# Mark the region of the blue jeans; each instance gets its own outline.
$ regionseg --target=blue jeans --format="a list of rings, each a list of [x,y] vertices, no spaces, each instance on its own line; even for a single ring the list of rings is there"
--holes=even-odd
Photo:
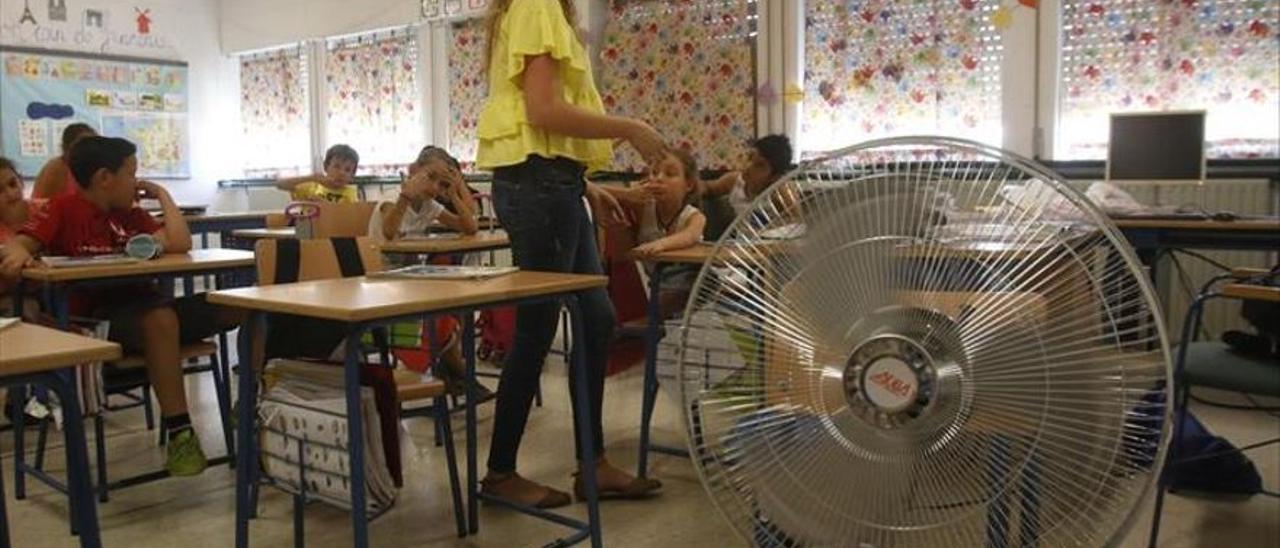
[[[531,155],[525,163],[495,170],[493,188],[494,205],[501,224],[509,235],[515,264],[523,270],[589,274],[603,274],[593,226],[582,200],[585,188],[584,169],[580,164],[565,159],[549,160]],[[488,467],[492,472],[506,473],[515,471],[518,451],[545,359],[557,331],[561,303],[551,301],[522,305],[517,308],[514,342],[505,362],[498,390]],[[615,323],[615,314],[604,287],[577,294],[585,340],[574,342],[585,344],[589,403],[592,414],[596,456],[603,455],[602,402],[609,343]],[[575,403],[579,397],[570,374],[570,393]],[[578,447],[579,460],[583,448]]]

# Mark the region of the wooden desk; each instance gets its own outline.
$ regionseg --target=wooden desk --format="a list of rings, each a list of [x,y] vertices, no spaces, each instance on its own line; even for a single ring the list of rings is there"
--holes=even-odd
[[[235,238],[250,240],[267,239],[292,239],[297,237],[295,227],[285,227],[283,228],[265,228],[241,229],[232,231],[231,235]]]
[[[671,265],[703,265],[712,259],[716,244],[703,242],[691,247],[659,253],[652,260],[654,267],[649,279],[649,295],[645,336],[646,340],[639,448],[637,476],[647,477],[648,455],[652,451],[677,456],[689,456],[684,448],[657,444],[650,441],[651,422],[659,387],[657,371],[657,356],[663,319],[661,315],[659,294],[661,290],[661,279],[666,268]],[[748,247],[730,243],[722,250],[726,253],[737,254],[740,258],[751,254],[754,260],[763,261],[784,255],[797,249],[797,240],[769,240],[755,243]]]
[[[57,325],[64,330],[69,324],[69,301],[72,290],[77,287],[118,285],[136,280],[161,280],[163,288],[172,296],[172,278],[237,273],[254,270],[255,264],[254,254],[246,251],[223,249],[197,249],[186,253],[164,255],[156,259],[125,264],[59,268],[43,266],[25,269],[15,295],[25,295],[25,283],[35,282],[44,284],[49,292]],[[220,333],[218,370],[214,376],[218,402],[224,420],[230,416],[230,386],[224,379],[230,379],[229,346],[226,342],[226,333]],[[15,488],[20,486],[21,476],[29,470],[21,452],[17,452],[13,462],[16,472]],[[124,479],[109,485],[132,485],[166,477],[162,475],[146,474],[137,477]],[[22,315],[23,299],[15,298],[14,309]],[[105,481],[105,464],[99,468],[100,480]],[[22,424],[16,421],[15,428],[18,436],[22,435]],[[226,457],[209,459],[211,464],[226,461]],[[229,431],[225,431],[226,443],[231,448]],[[187,293],[192,294],[192,284],[187,283]]]
[[[62,404],[65,417],[64,428],[68,483],[67,488],[71,502],[73,530],[78,531],[81,547],[96,548],[101,546],[95,499],[91,484],[83,419],[74,382],[74,373],[65,369],[83,362],[116,359],[121,355],[120,345],[24,323],[0,330],[0,383],[6,386],[45,385],[57,395]],[[7,517],[4,505],[4,497],[0,495],[0,544],[9,545]],[[22,489],[22,476],[15,476],[15,493]],[[15,417],[15,429],[23,422],[23,417]],[[14,451],[22,452],[20,443]]]
[[[477,309],[561,298],[583,290],[604,287],[608,280],[602,276],[523,271],[482,281],[371,279],[363,277],[323,280],[211,292],[208,302],[252,310],[252,317],[241,328],[241,356],[252,356],[253,339],[267,313],[285,313],[342,322],[347,325],[344,360],[347,413],[350,418],[360,416],[360,390],[361,336],[372,327],[420,318],[424,315],[462,313],[462,345],[469,379],[475,376],[475,332],[472,312]],[[368,546],[368,529],[363,426],[361,421],[350,421],[347,428],[354,546],[361,548]],[[257,438],[252,428],[239,428],[236,494],[236,546],[248,546],[248,526],[253,500],[250,489],[257,460]],[[477,444],[474,383],[469,384],[467,402],[467,481],[469,528],[459,520],[459,536],[479,531],[478,501],[482,498],[501,504],[478,493]],[[600,546],[599,514],[593,474],[584,477],[588,492],[588,522],[521,508],[517,510],[575,528],[579,539],[590,536],[594,546]],[[239,425],[253,425],[258,376],[243,368],[239,377]],[[585,460],[593,461],[589,406],[583,397],[574,402],[579,444],[586,449]],[[586,365],[580,344],[573,351],[573,383],[583,394],[587,389]],[[567,298],[574,340],[582,340],[582,328],[576,300]],[[295,519],[295,535],[301,535],[301,516]],[[460,493],[454,492],[455,507],[461,507]]]
[[[175,276],[254,267],[254,254],[246,250],[216,249],[196,249],[186,253],[165,255],[153,260],[126,264],[57,268],[41,266],[22,270],[23,277],[28,280],[50,283],[56,283],[128,277],[141,277],[163,275]]]
[[[424,237],[416,237],[381,243],[379,248],[383,253],[392,254],[445,254],[484,251],[506,248],[510,246],[510,239],[505,231],[490,232],[480,232],[474,235],[463,235],[456,233],[445,233]]]
[[[0,376],[8,376],[43,372],[52,369],[60,369],[75,364],[119,359],[122,354],[118,344],[26,323],[21,324],[0,330]]]
[[[1221,221],[1210,219],[1199,220],[1195,219],[1137,219],[1117,218],[1113,220],[1120,229],[1139,229],[1148,228],[1171,229],[1211,230],[1224,231],[1280,231],[1280,218],[1248,218],[1225,221]]]
[[[1178,249],[1244,250],[1271,251],[1280,249],[1280,218],[1242,219],[1230,221],[1181,219],[1119,219],[1113,221],[1145,261],[1163,250]]]
[[[210,303],[266,312],[292,314],[351,323],[372,321],[392,317],[442,313],[449,310],[483,307],[492,302],[521,299],[541,295],[565,294],[607,285],[607,277],[591,275],[574,275],[527,271],[521,271],[484,280],[412,280],[358,277],[244,288],[213,292],[207,297]]]

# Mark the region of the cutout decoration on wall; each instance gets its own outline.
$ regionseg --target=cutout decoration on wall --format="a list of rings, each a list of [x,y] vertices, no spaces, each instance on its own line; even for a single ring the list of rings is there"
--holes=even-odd
[[[48,159],[60,154],[58,142],[63,127],[74,122],[87,122],[104,135],[128,138],[138,145],[139,176],[158,178],[180,178],[189,176],[189,142],[187,122],[187,64],[174,61],[159,61],[19,48],[0,48],[0,153],[13,159],[22,175],[34,176]]]

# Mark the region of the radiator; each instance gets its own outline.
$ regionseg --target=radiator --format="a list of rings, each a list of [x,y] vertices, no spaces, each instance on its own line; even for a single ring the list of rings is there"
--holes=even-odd
[[[1276,215],[1280,210],[1280,188],[1266,180],[1213,180],[1204,184],[1184,183],[1124,183],[1118,184],[1142,203],[1154,205],[1177,206],[1197,206],[1210,213],[1226,211],[1241,215]],[[1177,253],[1176,260],[1166,259],[1159,266],[1169,269],[1168,287],[1158,288],[1171,340],[1180,337],[1183,322],[1188,307],[1194,295],[1208,279],[1220,273],[1218,268],[1204,261]],[[1246,329],[1247,325],[1240,316],[1240,303],[1233,301],[1222,300],[1209,304],[1205,311],[1203,323],[1205,331],[1211,339],[1218,340],[1224,331]],[[1267,268],[1280,262],[1280,254],[1276,251],[1224,251],[1192,250],[1222,264],[1233,267],[1254,267]]]

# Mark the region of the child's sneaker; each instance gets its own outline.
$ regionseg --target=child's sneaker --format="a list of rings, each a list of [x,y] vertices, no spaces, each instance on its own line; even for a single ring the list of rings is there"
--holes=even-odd
[[[165,465],[166,470],[173,476],[193,476],[201,474],[207,467],[207,460],[199,440],[192,428],[184,428],[173,434],[167,445],[167,459]]]

